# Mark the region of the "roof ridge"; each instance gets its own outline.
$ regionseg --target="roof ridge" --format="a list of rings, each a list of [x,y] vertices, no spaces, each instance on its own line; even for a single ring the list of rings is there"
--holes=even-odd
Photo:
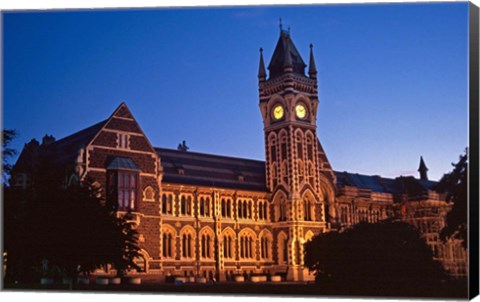
[[[219,155],[210,153],[206,153],[191,151],[181,151],[174,149],[167,148],[161,147],[154,147],[155,150],[162,150],[169,151],[180,154],[189,154],[206,156],[218,158],[232,159],[236,159],[238,160],[256,162],[265,164],[265,160],[259,160],[246,158],[231,156],[223,155]]]
[[[48,145],[49,146],[54,146],[64,142],[73,137],[78,135],[82,133],[85,133],[95,128],[95,127],[99,127],[105,123],[106,123],[108,119],[106,119],[104,120],[99,122],[88,127],[73,133],[55,141]]]

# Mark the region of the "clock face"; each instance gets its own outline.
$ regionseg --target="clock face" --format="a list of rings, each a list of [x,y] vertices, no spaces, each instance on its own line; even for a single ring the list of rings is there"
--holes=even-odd
[[[284,110],[283,106],[279,105],[276,105],[273,110],[273,116],[275,120],[277,120],[281,119],[284,115]]]
[[[306,107],[302,104],[298,104],[295,106],[295,110],[297,117],[301,119],[305,119],[307,112]]]

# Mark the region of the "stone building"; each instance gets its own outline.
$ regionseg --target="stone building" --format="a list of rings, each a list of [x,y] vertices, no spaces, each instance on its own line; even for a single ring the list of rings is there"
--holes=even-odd
[[[259,81],[259,106],[264,126],[265,142],[265,161],[261,161],[191,152],[182,144],[177,150],[153,147],[126,104],[122,103],[109,118],[60,140],[46,135],[41,144],[35,140],[26,144],[13,170],[12,186],[29,187],[37,156],[44,155],[50,157],[54,164],[65,170],[65,183],[79,182],[89,178],[102,190],[104,197],[117,203],[119,214],[130,212],[139,231],[142,257],[138,262],[142,268],[139,274],[162,281],[166,276],[187,276],[200,275],[225,280],[236,274],[282,275],[286,280],[309,280],[314,277],[304,268],[303,244],[319,233],[340,230],[362,221],[375,222],[389,217],[413,223],[423,234],[438,260],[442,261],[451,274],[459,277],[466,276],[466,255],[459,242],[441,243],[438,232],[444,226],[446,213],[453,207],[442,196],[431,189],[436,183],[428,180],[426,166],[422,158],[419,170],[421,179],[410,177],[387,178],[334,171],[331,166],[318,138],[316,123],[318,104],[317,72],[311,45],[308,69],[287,31],[282,30],[268,68],[268,76],[261,49],[258,77]]]

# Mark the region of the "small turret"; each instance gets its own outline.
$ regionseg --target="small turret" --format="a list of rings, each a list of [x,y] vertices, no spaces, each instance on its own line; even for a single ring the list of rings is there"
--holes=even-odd
[[[422,155],[420,159],[420,164],[418,170],[418,171],[420,174],[420,179],[423,180],[428,180],[428,178],[427,173],[428,169],[425,164]]]
[[[260,59],[258,75],[259,81],[265,81],[267,76],[266,73],[264,61],[263,56],[263,50],[264,49],[260,48]]]
[[[316,79],[317,75],[317,71],[314,58],[313,51],[313,44],[310,44],[310,56],[309,69],[308,74],[309,72],[309,77],[313,79]]]

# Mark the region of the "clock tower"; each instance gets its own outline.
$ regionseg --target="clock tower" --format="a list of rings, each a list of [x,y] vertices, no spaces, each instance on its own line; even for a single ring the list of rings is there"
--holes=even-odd
[[[260,51],[260,60],[258,76],[259,84],[260,109],[264,125],[266,160],[266,181],[268,191],[272,194],[271,203],[272,225],[276,244],[274,255],[280,272],[287,273],[287,280],[307,280],[313,278],[304,267],[303,254],[303,244],[319,233],[329,230],[336,217],[335,204],[335,176],[317,136],[317,111],[319,106],[317,72],[313,54],[313,46],[310,44],[310,57],[307,75],[305,72],[306,65],[293,42],[289,31],[280,29],[280,36],[268,66],[268,76],[265,67],[262,48]]]

